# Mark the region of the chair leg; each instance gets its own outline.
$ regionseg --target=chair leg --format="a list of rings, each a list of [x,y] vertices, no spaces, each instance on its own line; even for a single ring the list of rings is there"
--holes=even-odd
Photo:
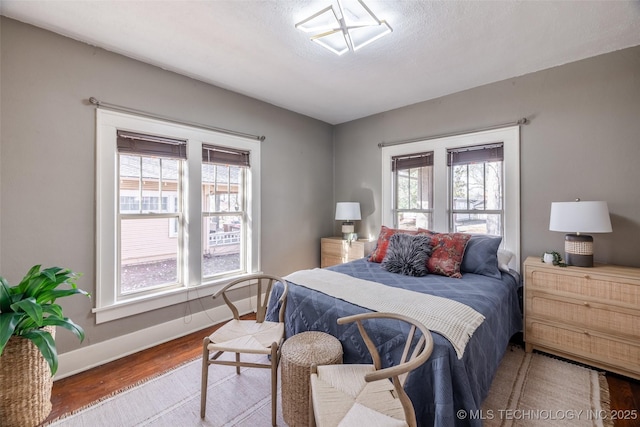
[[[209,362],[208,364],[209,355],[208,344],[211,342],[207,336],[203,341],[202,369],[201,388],[201,402],[200,415],[203,420],[205,418],[206,406],[207,391],[208,385],[208,372]]]
[[[309,416],[308,414],[309,420],[309,427],[316,427],[315,416],[313,405],[313,402],[312,393],[313,395],[311,382],[310,380],[309,387]],[[312,364],[310,368],[310,375],[317,375],[317,368],[315,364]]]
[[[277,426],[277,420],[276,422],[277,412],[277,394],[278,382],[277,378],[278,358],[278,344],[274,342],[271,347],[271,374],[272,396],[272,426]]]
[[[236,363],[237,363],[236,368],[236,372],[239,376],[240,372],[240,353],[236,353]]]

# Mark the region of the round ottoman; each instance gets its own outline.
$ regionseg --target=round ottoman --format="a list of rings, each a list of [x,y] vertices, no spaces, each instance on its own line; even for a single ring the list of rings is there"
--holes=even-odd
[[[297,334],[285,340],[281,350],[281,358],[280,362],[281,372],[283,417],[286,423],[291,427],[309,426],[309,397],[310,369],[312,365],[319,365],[338,364],[342,363],[342,357],[343,353],[340,341],[336,338],[327,333],[315,331],[310,331]]]

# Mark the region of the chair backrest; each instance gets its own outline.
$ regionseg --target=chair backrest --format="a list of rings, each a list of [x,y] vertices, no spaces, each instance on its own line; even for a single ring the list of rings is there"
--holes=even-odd
[[[279,282],[284,286],[283,292],[278,301],[279,305],[279,322],[283,322],[286,305],[286,300],[288,292],[288,283],[283,279],[277,276],[266,274],[252,274],[232,281],[226,285],[215,294],[213,296],[214,299],[222,295],[223,299],[232,312],[235,319],[239,319],[239,313],[237,308],[226,294],[234,288],[238,287],[242,284],[257,285],[257,290],[256,322],[263,323],[265,319],[269,301],[274,283]]]
[[[433,339],[430,331],[421,323],[408,317],[392,313],[376,312],[368,312],[340,318],[337,320],[338,324],[343,324],[356,322],[359,331],[371,355],[375,371],[365,375],[365,381],[370,382],[385,379],[391,379],[398,397],[403,406],[407,423],[411,426],[416,424],[416,418],[413,406],[403,387],[404,383],[409,372],[424,364],[430,356],[433,350]],[[401,357],[397,364],[386,368],[382,368],[381,358],[375,344],[371,339],[365,328],[365,322],[372,319],[393,319],[405,322],[410,325]],[[416,331],[420,331],[420,337],[416,337]]]

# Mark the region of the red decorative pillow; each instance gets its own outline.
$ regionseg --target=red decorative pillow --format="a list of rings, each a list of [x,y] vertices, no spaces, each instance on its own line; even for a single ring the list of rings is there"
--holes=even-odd
[[[430,273],[457,278],[461,278],[460,268],[462,263],[464,252],[471,235],[463,233],[435,233],[428,230],[421,229],[418,231],[431,236],[433,248],[432,254],[427,262],[427,266]]]
[[[370,255],[368,259],[371,262],[381,263],[385,257],[389,244],[389,240],[394,234],[399,233],[412,235],[423,234],[418,230],[409,230],[395,229],[384,226],[382,226],[378,239],[377,244],[374,250]]]

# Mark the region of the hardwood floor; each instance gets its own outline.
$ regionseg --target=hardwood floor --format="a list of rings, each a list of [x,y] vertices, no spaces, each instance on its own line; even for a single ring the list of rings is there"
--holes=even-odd
[[[78,410],[100,399],[132,386],[146,379],[160,374],[201,356],[202,352],[202,340],[216,330],[218,326],[208,328],[114,361],[75,375],[55,381],[52,390],[52,411],[44,423],[51,421],[66,413]],[[255,315],[246,315],[242,319],[255,319]]]
[[[636,427],[640,426],[640,381],[629,380],[628,378],[614,374],[607,374],[607,379],[610,389],[612,416],[616,418],[615,427]]]
[[[134,385],[150,377],[160,374],[188,361],[198,358],[201,354],[202,339],[216,330],[217,326],[208,328],[89,370],[54,382],[52,393],[52,411],[45,423],[71,411],[75,411],[111,394]],[[614,422],[614,427],[640,427],[640,382],[613,374],[606,374],[610,390],[612,414],[608,415],[617,418]],[[256,318],[250,315],[243,318]]]

